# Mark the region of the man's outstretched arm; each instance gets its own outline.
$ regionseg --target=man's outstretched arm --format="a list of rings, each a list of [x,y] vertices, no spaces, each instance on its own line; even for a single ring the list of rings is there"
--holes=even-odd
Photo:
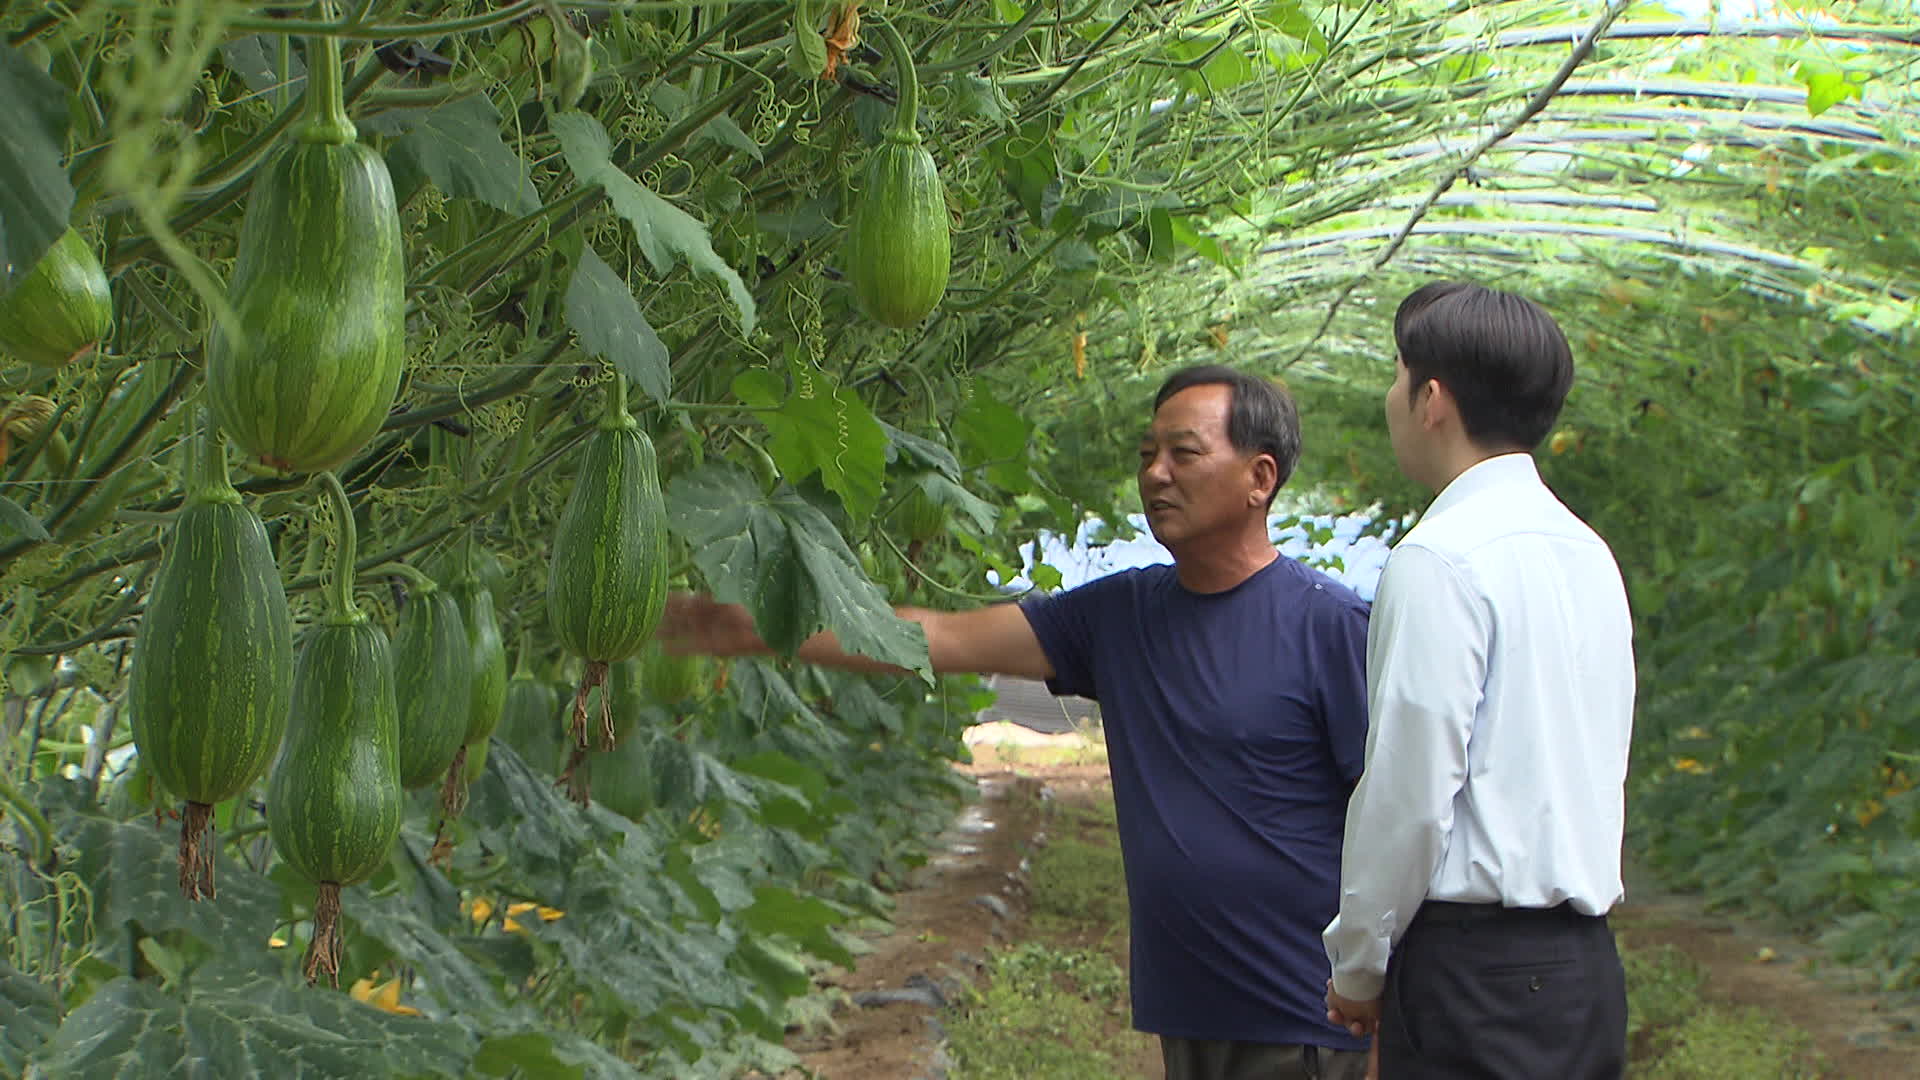
[[[1026,616],[1015,603],[1002,603],[963,612],[949,612],[907,607],[895,608],[897,616],[920,624],[927,638],[931,665],[937,673],[1003,674],[1045,680],[1055,674]],[[774,651],[759,637],[749,612],[741,605],[720,603],[702,594],[671,593],[655,636],[670,652],[721,656],[770,655]],[[805,662],[862,673],[905,674],[907,670],[844,650],[830,631],[823,631],[804,641],[796,655]]]

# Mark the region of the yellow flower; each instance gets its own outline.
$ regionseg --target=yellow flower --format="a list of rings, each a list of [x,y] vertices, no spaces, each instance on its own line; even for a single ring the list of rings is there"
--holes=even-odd
[[[276,934],[269,937],[268,946],[275,949],[287,947],[287,940]]]
[[[489,920],[494,909],[493,903],[485,898],[477,897],[469,901],[466,906],[474,923],[483,924]]]
[[[1696,775],[1702,775],[1708,773],[1709,769],[1698,761],[1690,757],[1677,758],[1673,763],[1673,767],[1676,771]]]
[[[544,921],[549,922],[557,920],[565,916],[565,912],[561,910],[544,906],[539,906],[537,910],[539,917]]]
[[[368,977],[357,980],[350,989],[350,996],[355,1000],[396,1015],[418,1016],[422,1015],[420,1011],[412,1007],[400,1004],[400,979],[396,977],[376,987],[374,980],[380,972],[375,971]]]

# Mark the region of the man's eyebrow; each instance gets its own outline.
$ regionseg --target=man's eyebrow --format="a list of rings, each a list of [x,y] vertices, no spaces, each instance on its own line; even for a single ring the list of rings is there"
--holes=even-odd
[[[1199,432],[1195,429],[1174,429],[1165,432],[1163,438],[1169,441],[1185,438],[1199,438]],[[1157,437],[1150,431],[1141,436],[1142,441],[1152,441]]]

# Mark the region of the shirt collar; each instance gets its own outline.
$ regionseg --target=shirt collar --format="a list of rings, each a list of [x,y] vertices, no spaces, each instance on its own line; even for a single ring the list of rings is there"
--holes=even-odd
[[[1434,517],[1480,493],[1498,488],[1522,484],[1538,485],[1542,483],[1534,458],[1529,453],[1516,452],[1498,455],[1482,460],[1461,473],[1439,493],[1422,516],[1423,520]]]

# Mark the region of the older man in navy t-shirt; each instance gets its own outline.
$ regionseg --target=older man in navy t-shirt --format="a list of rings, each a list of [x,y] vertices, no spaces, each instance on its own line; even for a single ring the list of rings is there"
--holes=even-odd
[[[1361,1050],[1366,1046],[1325,1020],[1322,930],[1337,905],[1345,808],[1364,758],[1366,604],[1344,586],[1292,560],[1277,558],[1236,587],[1214,595],[1190,592],[1168,565],[1124,572],[1021,605],[1055,671],[1049,689],[1101,701],[1130,900],[1134,1024],[1142,1030],[1189,1040],[1229,1040]]]
[[[1121,573],[1055,596],[961,612],[896,608],[924,630],[934,671],[1008,674],[1045,679],[1056,692],[1096,697],[1103,707],[1132,916],[1134,1025],[1161,1036],[1168,1080],[1359,1080],[1366,1070],[1365,1042],[1328,1022],[1322,1000],[1330,969],[1318,935],[1336,911],[1345,810],[1364,752],[1366,604],[1332,579],[1278,555],[1268,535],[1267,513],[1300,454],[1298,418],[1290,397],[1272,384],[1225,367],[1195,367],[1172,374],[1156,396],[1151,426],[1141,439],[1138,484],[1148,524],[1175,564]],[[744,609],[682,594],[670,598],[660,635],[674,651],[736,655],[768,651]],[[830,632],[803,643],[800,659],[858,671],[900,670],[843,650]]]

